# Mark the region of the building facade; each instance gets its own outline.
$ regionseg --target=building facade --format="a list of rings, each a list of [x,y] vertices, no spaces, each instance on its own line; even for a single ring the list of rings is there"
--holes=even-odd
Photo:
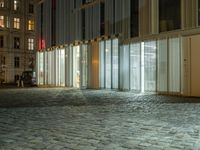
[[[38,41],[37,64],[37,81],[39,85],[45,85],[75,87],[80,88],[110,89],[129,90],[137,92],[152,92],[190,96],[200,96],[200,78],[199,60],[200,52],[199,48],[200,46],[200,0],[102,0],[43,0],[38,2],[37,13],[37,37]]]
[[[36,46],[35,45],[35,8],[36,10],[35,4],[36,4],[34,0],[0,0],[0,78],[1,82],[12,83],[16,81],[17,77],[21,75],[23,71],[34,70],[35,58],[36,51],[35,50]]]

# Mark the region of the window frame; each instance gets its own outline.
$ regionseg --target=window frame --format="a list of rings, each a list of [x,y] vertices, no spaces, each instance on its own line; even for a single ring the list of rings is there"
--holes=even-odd
[[[14,49],[20,49],[20,38],[18,37],[14,37]],[[18,42],[18,43],[17,44],[17,42]]]
[[[27,42],[28,40],[28,48],[27,46],[28,50],[33,51],[34,49],[34,38],[28,38]]]
[[[28,31],[34,31],[35,27],[35,21],[33,19],[29,19],[28,22]]]
[[[13,28],[18,29],[20,29],[20,18],[18,17],[14,17],[13,20]]]
[[[16,56],[15,58],[14,56],[14,68],[20,68],[20,57]]]
[[[28,13],[33,14],[34,12],[34,4],[30,3],[29,2],[28,9]]]

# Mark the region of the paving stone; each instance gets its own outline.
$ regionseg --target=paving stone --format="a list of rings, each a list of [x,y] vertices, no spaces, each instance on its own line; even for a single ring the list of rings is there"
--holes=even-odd
[[[152,95],[147,94],[143,95],[130,92],[119,92],[108,90],[79,90],[67,88],[28,88],[16,89],[0,89],[0,150],[8,150],[41,150],[63,150],[67,149],[72,150],[107,150],[111,149],[116,150],[163,150],[161,149],[172,150],[200,150],[200,98],[188,98],[172,96]]]

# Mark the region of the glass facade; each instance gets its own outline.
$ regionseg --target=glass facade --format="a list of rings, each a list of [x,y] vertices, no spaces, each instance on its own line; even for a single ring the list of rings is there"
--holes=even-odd
[[[91,66],[90,62],[94,63],[94,60],[90,61],[91,54],[89,54],[95,50],[90,48],[100,49],[95,52],[95,61],[96,68],[95,73],[99,68],[99,88],[112,89],[131,90],[135,92],[148,92],[171,93],[181,93],[181,55],[180,38],[176,37],[174,38],[170,38],[133,43],[119,46],[118,39],[110,39],[101,41],[94,46],[87,44],[75,45],[70,45],[63,48],[56,48],[50,51],[37,52],[38,76],[38,83],[56,86],[63,86],[79,88],[87,88],[88,84],[92,84],[92,82],[98,82],[95,80],[90,80],[91,74],[89,70]],[[96,54],[97,51],[100,54]]]
[[[103,88],[112,89],[110,88],[117,89],[118,87],[118,81],[119,61],[118,52],[119,54],[118,47],[118,39],[113,39],[111,40],[101,41],[99,45],[100,49],[100,87]]]

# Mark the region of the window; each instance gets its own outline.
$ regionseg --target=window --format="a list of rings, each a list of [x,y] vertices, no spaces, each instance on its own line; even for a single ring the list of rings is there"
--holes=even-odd
[[[34,39],[30,38],[28,40],[28,50],[34,50]]]
[[[20,29],[20,18],[14,18],[14,28],[19,29]]]
[[[100,12],[101,12],[100,16],[101,14],[100,19],[100,34],[103,35],[105,34],[105,5],[102,1],[100,4]]]
[[[19,68],[20,66],[20,58],[18,57],[14,57],[14,66],[15,68]]]
[[[32,20],[28,20],[28,30],[34,30],[34,21]]]
[[[82,39],[85,39],[85,31],[86,27],[85,18],[85,9],[82,9]]]
[[[7,15],[5,19],[6,21],[6,27],[9,28],[10,26],[10,21],[8,16]]]
[[[130,3],[131,10],[130,25],[131,29],[130,27],[130,35],[131,37],[135,37],[138,36],[139,32],[139,0],[131,0],[131,5]]]
[[[19,10],[19,0],[14,0],[14,10]]]
[[[0,36],[0,48],[3,48],[4,46],[4,37],[2,36]]]
[[[20,49],[20,38],[18,37],[14,37],[14,48],[16,49]]]
[[[6,63],[6,59],[4,55],[3,57],[2,64],[5,65]]]
[[[34,5],[33,4],[29,4],[29,11],[27,12],[31,13],[34,13]]]
[[[200,0],[198,0],[198,25],[200,25]]]
[[[181,27],[181,0],[159,0],[159,31],[161,32],[174,30],[182,28]]]
[[[0,27],[5,27],[4,22],[4,16],[0,16]]]
[[[85,4],[86,2],[86,0],[82,0],[82,4]]]
[[[4,0],[0,0],[0,6],[1,8],[5,7]]]

